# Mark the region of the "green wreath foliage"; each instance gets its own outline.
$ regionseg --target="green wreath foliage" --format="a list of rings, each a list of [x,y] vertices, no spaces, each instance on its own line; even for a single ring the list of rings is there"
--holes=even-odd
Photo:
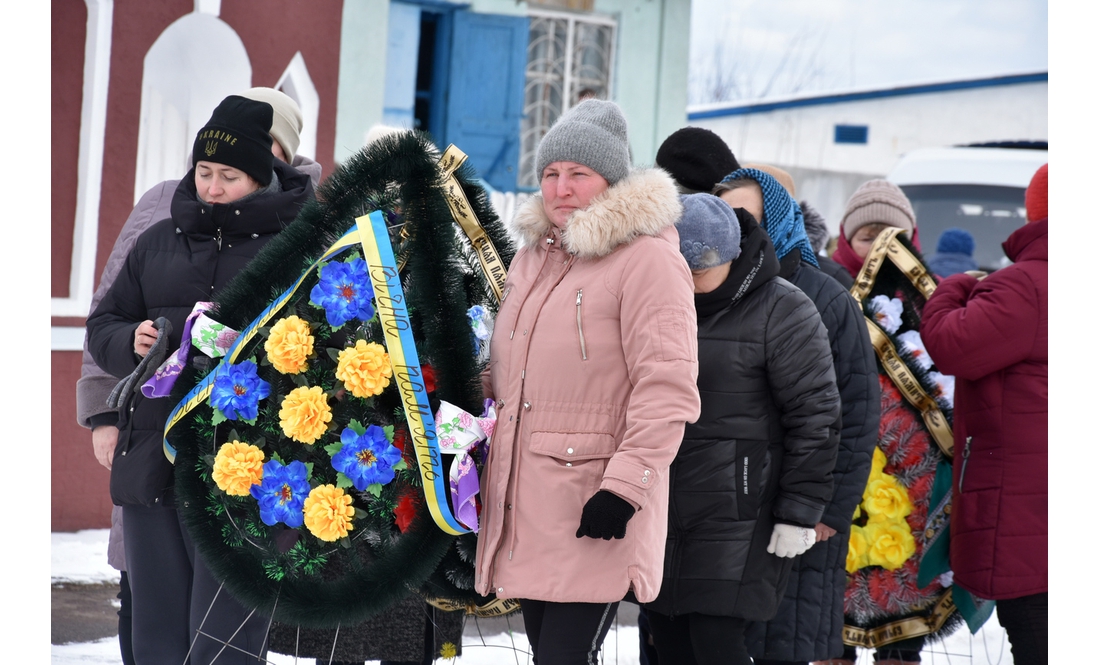
[[[304,375],[281,375],[265,362],[262,333],[249,342],[238,358],[256,358],[261,377],[270,382],[271,395],[262,402],[254,424],[238,420],[221,421],[207,400],[175,425],[168,438],[177,450],[175,477],[177,507],[199,551],[217,579],[242,603],[284,623],[323,629],[352,624],[377,614],[412,590],[465,604],[490,601],[473,591],[474,534],[453,537],[436,527],[427,509],[411,441],[402,456],[407,465],[376,494],[347,487],[356,512],[350,536],[332,543],[319,540],[305,530],[263,523],[256,499],[228,495],[212,481],[212,463],[220,446],[231,439],[255,444],[265,451],[265,460],[301,461],[311,468],[310,484],[347,484],[332,467],[324,446],[339,442],[340,430],[352,421],[386,427],[398,441],[407,435],[404,415],[394,383],[373,399],[354,398],[335,385],[336,352],[360,340],[383,341],[377,315],[369,322],[350,322],[335,332],[324,323],[324,312],[309,304],[309,290],[317,282],[316,270],[273,321],[293,313],[311,323],[315,352]],[[406,132],[381,138],[353,156],[318,187],[315,200],[217,295],[211,317],[235,330],[243,330],[302,275],[360,216],[379,209],[385,212],[396,256],[406,261],[402,279],[420,362],[434,369],[435,391],[428,393],[433,413],[443,399],[477,416],[483,410],[480,371],[466,310],[478,304],[495,313],[498,305],[470,245],[455,224],[443,194],[437,150],[426,133]],[[333,417],[329,431],[313,446],[286,438],[278,424],[281,398],[300,385],[327,386]],[[471,168],[465,165],[454,174],[506,267],[515,250]],[[215,363],[196,353],[198,360],[181,374],[171,397],[177,402],[212,370]],[[415,515],[404,532],[395,523],[394,509],[409,496]]]

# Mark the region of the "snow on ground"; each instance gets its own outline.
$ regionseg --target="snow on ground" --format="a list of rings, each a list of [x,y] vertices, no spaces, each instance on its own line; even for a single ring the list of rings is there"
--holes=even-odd
[[[53,583],[91,583],[118,582],[119,573],[106,564],[108,529],[53,534],[51,550],[51,579]],[[927,645],[922,652],[922,662],[926,665],[1012,665],[1013,661],[1005,633],[995,615],[973,636],[964,628],[949,636],[944,642]],[[473,623],[469,622],[463,644],[463,655],[454,661],[457,665],[530,665],[529,645],[523,633],[501,633],[494,635],[479,635]],[[99,664],[104,665],[122,665],[116,636],[93,642],[52,645],[51,665]],[[637,626],[616,626],[612,628],[604,644],[602,663],[609,665],[634,665],[638,664],[639,644]],[[273,665],[316,665],[316,660],[271,654],[268,661]],[[871,665],[871,652],[861,650],[858,665]],[[378,661],[369,661],[369,665],[376,665]]]

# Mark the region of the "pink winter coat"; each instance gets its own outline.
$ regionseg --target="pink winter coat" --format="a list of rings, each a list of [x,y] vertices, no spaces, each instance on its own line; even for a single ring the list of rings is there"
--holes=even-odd
[[[654,600],[660,588],[667,526],[668,470],[682,440],[685,424],[699,417],[697,334],[691,275],[679,251],[675,224],[682,211],[672,179],[661,170],[637,170],[595,198],[587,209],[575,212],[561,235],[543,212],[541,195],[533,197],[517,213],[511,227],[522,245],[511,265],[491,344],[491,391],[498,404],[498,420],[482,480],[483,504],[476,562],[476,590],[483,594],[556,602],[610,602],[622,600],[631,587],[640,603]],[[620,496],[637,508],[623,539],[576,538],[583,506],[601,488]]]

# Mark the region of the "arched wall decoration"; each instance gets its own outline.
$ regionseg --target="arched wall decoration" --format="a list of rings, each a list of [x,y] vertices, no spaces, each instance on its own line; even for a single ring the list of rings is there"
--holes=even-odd
[[[154,42],[144,58],[137,160],[134,185],[134,203],[151,187],[165,180],[179,178],[187,172],[192,139],[209,118],[212,111],[223,98],[251,87],[252,67],[244,44],[233,28],[216,16],[197,10],[172,23]]]
[[[297,102],[303,114],[303,124],[297,154],[316,160],[318,122],[320,113],[320,97],[309,73],[302,52],[298,51],[291,60],[275,87],[289,96]]]

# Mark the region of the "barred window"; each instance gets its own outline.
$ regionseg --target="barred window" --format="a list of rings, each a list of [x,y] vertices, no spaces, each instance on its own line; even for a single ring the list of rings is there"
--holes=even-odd
[[[616,22],[612,18],[589,14],[582,15],[534,9],[529,11],[530,23],[523,118],[521,126],[521,152],[518,184],[521,189],[538,188],[538,176],[535,172],[535,153],[541,139],[561,114],[585,98],[609,99],[611,94]]]

